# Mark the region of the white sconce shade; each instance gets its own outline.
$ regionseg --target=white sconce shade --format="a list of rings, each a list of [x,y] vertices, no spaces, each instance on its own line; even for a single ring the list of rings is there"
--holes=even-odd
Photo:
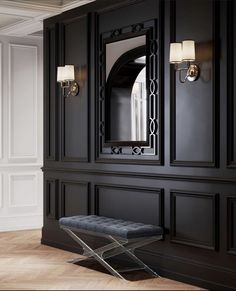
[[[180,43],[171,43],[170,46],[170,63],[176,64],[174,63],[181,63],[182,61],[182,44]]]
[[[79,86],[77,82],[75,80],[75,69],[74,65],[67,65],[65,66],[61,66],[57,67],[57,82],[59,82],[63,91],[63,96],[67,97],[71,95],[72,96],[77,96],[79,93]],[[65,90],[68,89],[68,92],[66,96],[65,95]]]
[[[65,69],[64,71],[65,67],[61,67],[61,66],[57,68],[57,82],[62,82],[66,79],[64,77],[65,71]]]
[[[64,80],[69,81],[74,81],[75,79],[75,72],[74,65],[66,65],[64,69]]]
[[[195,41],[191,40],[186,40],[182,42],[182,57],[183,61],[195,61]]]

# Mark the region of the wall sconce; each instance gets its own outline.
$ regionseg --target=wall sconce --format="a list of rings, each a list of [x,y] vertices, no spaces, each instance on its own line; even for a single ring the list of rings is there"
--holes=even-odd
[[[195,81],[199,78],[200,71],[199,67],[196,64],[190,63],[195,61],[195,42],[192,40],[185,40],[181,43],[171,43],[170,46],[170,63],[175,65],[175,70],[179,72],[179,81],[184,84],[187,80],[191,82]],[[187,66],[183,68],[179,67],[179,63],[180,64],[184,62],[186,62]],[[182,79],[182,72],[186,72],[185,75],[184,79]]]
[[[78,95],[79,91],[79,86],[77,82],[75,80],[75,70],[74,65],[68,65],[64,66],[59,66],[57,69],[57,82],[59,82],[63,91],[63,96],[67,97],[69,97],[69,95],[76,96]],[[68,94],[65,96],[65,89],[68,88],[69,90]]]

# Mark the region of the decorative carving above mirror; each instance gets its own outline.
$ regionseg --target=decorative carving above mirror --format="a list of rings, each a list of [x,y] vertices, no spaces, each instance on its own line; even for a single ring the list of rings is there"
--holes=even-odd
[[[161,102],[159,94],[159,75],[160,66],[158,50],[158,32],[156,19],[142,23],[136,24],[131,26],[101,34],[99,40],[99,64],[97,72],[98,88],[98,94],[99,98],[97,106],[97,161],[105,161],[110,162],[115,159],[122,163],[152,163],[161,164],[160,148],[161,144]]]

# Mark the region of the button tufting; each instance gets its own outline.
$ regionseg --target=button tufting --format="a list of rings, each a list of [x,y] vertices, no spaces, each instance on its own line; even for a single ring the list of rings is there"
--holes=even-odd
[[[83,230],[93,231],[110,235],[118,236],[126,238],[136,238],[140,237],[147,236],[161,235],[163,232],[162,228],[158,226],[145,224],[143,223],[138,223],[130,221],[126,221],[121,219],[117,219],[100,216],[93,215],[87,216],[80,215],[80,216],[61,218],[59,222],[62,225],[71,227]]]

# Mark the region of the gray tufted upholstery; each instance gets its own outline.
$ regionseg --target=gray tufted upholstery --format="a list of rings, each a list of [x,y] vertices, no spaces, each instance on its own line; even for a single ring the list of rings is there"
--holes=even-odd
[[[61,226],[65,226],[81,230],[85,230],[115,236],[129,239],[134,238],[154,236],[163,234],[163,230],[161,227],[157,226],[134,222],[100,216],[93,215],[87,216],[81,215],[79,216],[67,217],[59,219],[59,223]]]

